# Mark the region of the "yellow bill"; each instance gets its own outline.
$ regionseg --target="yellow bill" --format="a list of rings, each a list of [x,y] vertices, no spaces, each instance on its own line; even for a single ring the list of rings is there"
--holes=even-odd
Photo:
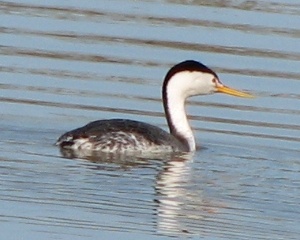
[[[237,90],[234,89],[223,85],[219,85],[218,87],[217,85],[217,92],[223,93],[235,96],[246,98],[254,98],[254,96],[250,94]]]

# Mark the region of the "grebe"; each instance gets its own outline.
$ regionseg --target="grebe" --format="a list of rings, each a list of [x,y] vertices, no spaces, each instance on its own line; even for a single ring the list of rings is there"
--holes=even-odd
[[[138,152],[142,151],[159,152],[188,152],[195,151],[196,147],[194,136],[188,121],[184,106],[187,98],[193,96],[210,94],[218,92],[240,97],[252,97],[251,95],[225,86],[221,83],[216,73],[206,66],[199,62],[191,60],[187,60],[176,65],[171,68],[166,75],[163,83],[162,94],[165,113],[170,132],[169,133],[155,126],[146,123],[124,119],[97,120],[82,127],[65,133],[57,140],[56,144],[64,149],[100,151],[101,152],[114,152],[118,153],[125,152]]]

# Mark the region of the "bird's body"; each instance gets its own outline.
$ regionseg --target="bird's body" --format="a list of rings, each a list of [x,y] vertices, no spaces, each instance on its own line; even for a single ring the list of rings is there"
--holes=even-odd
[[[107,120],[100,120],[92,122],[82,127],[66,133],[59,138],[58,141],[59,145],[64,148],[68,148],[92,150],[105,152],[138,151],[165,152],[184,151],[189,151],[186,147],[172,135],[165,131],[155,126],[142,122],[125,119],[111,119]]]
[[[184,106],[187,98],[192,96],[210,94],[217,92],[221,92],[235,96],[246,97],[251,97],[250,95],[224,86],[219,80],[217,75],[210,69],[204,65],[198,62],[190,60],[182,62],[172,67],[168,72],[164,80],[162,92],[163,98],[163,102],[170,133],[167,132],[155,126],[146,123],[124,119],[97,120],[79,128],[68,132],[62,135],[58,140],[56,144],[65,149],[98,151],[101,152],[115,152],[119,153],[126,152],[187,152],[194,151],[196,147],[194,136],[188,121]]]

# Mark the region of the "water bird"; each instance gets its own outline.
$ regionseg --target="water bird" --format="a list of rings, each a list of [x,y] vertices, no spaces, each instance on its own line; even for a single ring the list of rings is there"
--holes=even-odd
[[[160,128],[147,123],[125,119],[108,119],[95,121],[91,122],[84,126],[65,133],[57,140],[56,145],[63,149],[98,151],[112,153],[135,152],[192,152],[196,150],[196,145],[194,136],[185,111],[185,100],[190,97],[198,95],[206,95],[216,93],[223,93],[235,96],[247,98],[252,97],[250,94],[233,89],[222,84],[215,72],[203,64],[193,60],[187,60],[174,65],[167,73],[163,82],[162,91],[163,105],[170,133]]]

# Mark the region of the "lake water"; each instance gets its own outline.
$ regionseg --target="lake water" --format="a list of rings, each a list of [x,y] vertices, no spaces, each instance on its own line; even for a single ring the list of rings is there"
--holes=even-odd
[[[29,0],[25,1],[0,1],[0,100],[1,104],[0,177],[0,219],[1,239],[182,239],[300,239],[300,66],[300,5],[293,0],[227,1],[160,0],[46,1]],[[187,59],[199,60],[214,69],[225,84],[254,94],[256,99],[241,99],[220,94],[190,99],[187,109],[199,148],[192,156],[166,156],[162,159],[114,158],[93,159],[65,158],[54,144],[62,133],[97,119],[112,118],[128,118],[147,122],[167,129],[161,102],[161,83],[170,66]]]

